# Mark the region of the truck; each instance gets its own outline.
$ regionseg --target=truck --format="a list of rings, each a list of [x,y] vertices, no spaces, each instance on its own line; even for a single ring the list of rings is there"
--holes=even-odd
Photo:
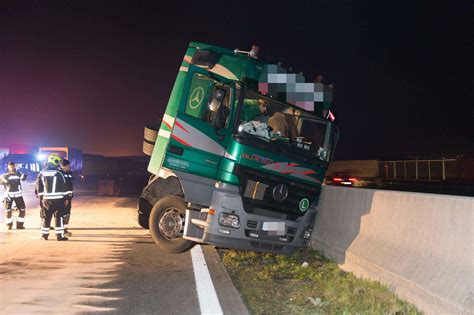
[[[71,170],[76,173],[81,175],[83,166],[83,153],[81,149],[74,148],[70,147],[39,147],[38,152],[37,159],[41,161],[45,161],[49,155],[53,153],[57,154],[61,157],[70,160]]]
[[[326,170],[333,156],[339,133],[332,107],[332,88],[320,83],[306,83],[302,74],[292,73],[281,65],[264,62],[258,58],[259,47],[253,46],[251,51],[229,49],[198,42],[190,42],[181,64],[162,121],[151,124],[145,128],[144,153],[151,156],[147,168],[151,175],[138,200],[138,222],[144,228],[148,228],[155,243],[165,252],[178,253],[188,250],[196,243],[214,245],[220,247],[283,254],[289,254],[309,243],[317,211],[317,205]]]

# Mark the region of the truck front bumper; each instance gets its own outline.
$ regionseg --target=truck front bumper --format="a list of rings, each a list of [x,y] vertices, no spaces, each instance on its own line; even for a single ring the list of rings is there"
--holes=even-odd
[[[186,216],[184,238],[195,242],[209,244],[221,247],[281,254],[291,254],[297,249],[308,245],[316,214],[315,210],[311,209],[296,221],[284,220],[275,217],[246,213],[237,186],[222,185],[214,191],[210,207],[199,211],[187,209]],[[233,227],[224,224],[218,219],[224,214],[238,217],[238,222]],[[268,231],[268,224],[277,224],[285,227],[279,231]]]

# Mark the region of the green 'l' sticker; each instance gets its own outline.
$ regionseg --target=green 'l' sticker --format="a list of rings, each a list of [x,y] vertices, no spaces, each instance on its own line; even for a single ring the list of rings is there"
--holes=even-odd
[[[299,205],[299,210],[303,212],[304,212],[309,209],[310,204],[309,200],[306,198],[304,198],[300,200]]]

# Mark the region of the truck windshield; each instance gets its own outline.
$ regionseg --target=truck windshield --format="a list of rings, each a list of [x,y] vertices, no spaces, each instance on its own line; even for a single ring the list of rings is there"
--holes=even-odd
[[[252,92],[247,91],[241,101],[237,129],[237,133],[243,140],[246,144],[272,150],[284,155],[293,155],[297,159],[302,159],[308,162],[319,160],[325,162],[329,162],[337,134],[337,129],[334,124],[327,121],[297,107],[274,100]]]

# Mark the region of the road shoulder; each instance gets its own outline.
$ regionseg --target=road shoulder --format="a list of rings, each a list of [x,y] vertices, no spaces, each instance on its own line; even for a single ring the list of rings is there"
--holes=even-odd
[[[202,247],[208,268],[224,314],[237,314],[248,315],[249,313],[238,291],[233,284],[214,246],[204,245]]]

